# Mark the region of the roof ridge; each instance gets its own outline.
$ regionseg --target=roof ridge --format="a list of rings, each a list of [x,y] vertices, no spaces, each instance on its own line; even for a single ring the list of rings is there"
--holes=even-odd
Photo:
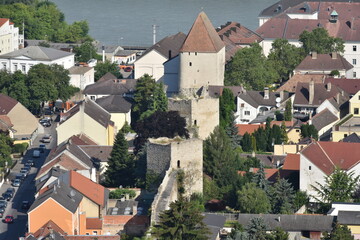
[[[319,142],[320,141],[316,142],[316,143],[323,152],[324,154],[332,164],[334,166],[336,166],[334,163],[325,151]]]

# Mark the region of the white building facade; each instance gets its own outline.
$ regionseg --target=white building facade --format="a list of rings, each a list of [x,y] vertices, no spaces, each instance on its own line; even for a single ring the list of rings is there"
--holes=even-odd
[[[23,36],[19,34],[19,28],[15,27],[14,23],[10,22],[10,19],[4,18],[0,18],[0,54],[5,54],[19,49],[19,45],[23,43]]]

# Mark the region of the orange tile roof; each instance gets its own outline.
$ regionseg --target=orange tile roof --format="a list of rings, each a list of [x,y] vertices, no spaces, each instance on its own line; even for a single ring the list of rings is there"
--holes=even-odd
[[[251,134],[257,130],[257,129],[261,127],[265,127],[265,125],[263,124],[236,124],[236,125],[238,128],[238,135],[239,135],[243,136],[246,132],[250,134]]]
[[[300,170],[300,155],[298,154],[292,154],[288,153],[285,159],[285,161],[282,169],[287,170]]]
[[[101,185],[92,181],[86,177],[74,171],[70,171],[70,186],[75,189],[88,198],[97,204],[103,207],[105,204],[105,188]]]
[[[130,215],[105,215],[103,218],[103,224],[106,225],[124,225],[134,216]]]
[[[56,223],[51,220],[50,220],[40,228],[36,232],[32,234],[36,239],[42,239],[40,238],[48,236],[51,232],[50,230],[53,230],[63,235],[67,234],[56,224]]]
[[[86,134],[82,133],[80,134],[71,136],[68,141],[72,143],[72,144],[79,145],[96,145],[98,144],[91,139]]]
[[[9,19],[7,18],[0,18],[0,27],[4,25],[8,20],[9,22]]]
[[[90,230],[91,229],[102,229],[102,220],[98,218],[86,218],[86,229]]]
[[[360,160],[360,143],[340,142],[314,142],[302,150],[301,153],[303,155],[308,159],[326,174],[329,175],[333,172],[336,166],[337,166],[344,170],[349,170],[358,164]]]
[[[264,170],[266,179],[272,178],[273,176],[279,172],[279,169],[271,169],[265,168]],[[252,173],[257,173],[259,170],[259,168],[252,168],[248,171]],[[243,176],[246,174],[246,171],[238,171],[238,175],[239,173],[242,177]]]
[[[309,74],[296,74],[293,76],[286,82],[280,87],[276,90],[278,92],[283,91],[292,92],[296,92],[296,88],[298,83],[300,82],[309,83],[312,79],[314,82],[315,83],[322,83],[324,78],[325,78],[325,75]]]
[[[204,12],[200,12],[188,34],[186,39],[183,45],[180,50],[180,52],[210,52],[215,53],[221,50],[225,46],[223,42],[220,38],[207,16]]]
[[[66,240],[95,240],[93,239],[102,240],[120,240],[120,235],[95,235],[97,236],[91,235],[70,235],[72,236],[67,235],[62,237]]]

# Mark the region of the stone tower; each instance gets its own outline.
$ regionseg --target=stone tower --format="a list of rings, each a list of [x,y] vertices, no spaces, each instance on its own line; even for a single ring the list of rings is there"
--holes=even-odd
[[[179,92],[184,95],[188,96],[194,93],[197,93],[199,89],[203,88],[207,89],[208,85],[214,85],[223,86],[224,82],[225,52],[225,46],[218,34],[205,13],[201,11],[188,34],[186,39],[181,48],[179,55],[180,59],[179,74]]]

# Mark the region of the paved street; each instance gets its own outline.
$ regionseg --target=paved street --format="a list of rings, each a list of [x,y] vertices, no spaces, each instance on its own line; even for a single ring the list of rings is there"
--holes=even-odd
[[[27,230],[27,210],[21,209],[22,201],[26,200],[32,203],[34,200],[35,186],[33,181],[40,167],[41,167],[50,151],[50,149],[56,146],[56,135],[55,128],[56,122],[49,128],[45,128],[43,133],[38,135],[32,146],[29,148],[26,154],[21,161],[18,162],[9,175],[9,181],[4,183],[0,190],[0,195],[5,192],[7,188],[11,187],[11,180],[15,178],[16,174],[18,174],[23,166],[29,159],[33,159],[36,165],[33,167],[23,183],[19,187],[15,187],[16,191],[14,197],[8,203],[3,219],[4,219],[6,215],[13,215],[15,219],[13,224],[8,224],[0,221],[0,240],[15,240],[24,235]],[[46,149],[44,153],[41,153],[40,158],[32,158],[33,150],[38,148],[40,143],[40,139],[46,134],[50,134],[54,137],[51,142],[46,144]]]

